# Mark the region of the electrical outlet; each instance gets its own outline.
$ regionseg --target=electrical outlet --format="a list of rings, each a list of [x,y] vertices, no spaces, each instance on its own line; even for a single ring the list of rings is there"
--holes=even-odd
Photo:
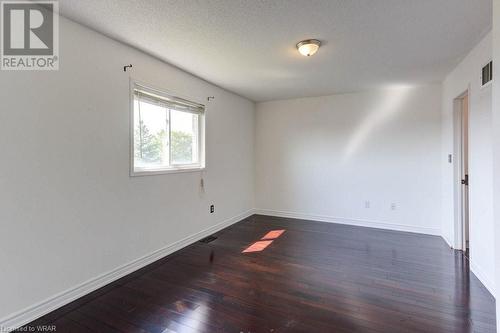
[[[397,206],[396,203],[392,203],[391,206],[391,210],[396,210]]]
[[[365,201],[365,208],[370,208],[370,204],[371,206],[370,202],[371,201]]]
[[[216,206],[212,205],[210,207],[210,213],[214,213],[215,211],[215,207]]]

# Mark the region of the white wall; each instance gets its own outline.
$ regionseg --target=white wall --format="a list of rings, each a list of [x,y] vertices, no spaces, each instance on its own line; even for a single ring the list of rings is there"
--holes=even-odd
[[[492,157],[493,153],[492,144],[491,86],[480,89],[481,68],[491,59],[492,51],[492,37],[491,32],[478,44],[446,78],[443,83],[443,120],[442,124],[443,146],[443,152],[441,158],[443,174],[443,236],[451,246],[456,247],[455,240],[454,185],[453,164],[448,163],[447,154],[453,153],[453,100],[469,88],[470,112],[469,139],[470,209],[470,231],[471,267],[474,272],[492,293],[494,288],[494,241],[492,167]]]
[[[492,109],[493,113],[493,154],[494,162],[493,166],[494,188],[494,210],[495,232],[495,251],[496,285],[500,286],[500,79],[500,67],[497,65],[500,64],[500,0],[493,0],[493,61],[495,65],[493,66],[495,79],[493,83],[492,101],[493,105]],[[497,318],[497,332],[500,332],[500,301],[496,301],[497,311],[496,316]],[[499,299],[497,294],[497,300]]]
[[[400,87],[368,92],[258,103],[256,123],[256,187],[257,207],[262,213],[269,214],[302,217],[320,220],[437,234],[441,234],[441,174],[440,169],[441,151],[440,147],[441,115],[441,84],[414,87]],[[370,201],[370,208],[365,208],[365,201]],[[391,209],[392,202],[396,204],[396,210]]]
[[[254,103],[216,87],[142,53],[62,18],[60,34],[60,70],[51,72],[1,72],[0,77],[0,151],[2,155],[0,166],[0,322],[14,313],[99,275],[233,217],[237,218],[254,207]],[[209,103],[207,113],[207,167],[205,173],[205,194],[200,193],[200,172],[129,178],[129,75],[121,69],[128,63],[134,64],[131,73],[136,79],[164,89],[201,100],[214,95],[216,100]],[[216,214],[209,214],[209,203],[216,204]]]

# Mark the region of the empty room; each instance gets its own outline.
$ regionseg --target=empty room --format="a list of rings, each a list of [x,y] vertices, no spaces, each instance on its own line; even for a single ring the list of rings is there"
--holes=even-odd
[[[500,307],[495,300],[500,288],[500,79],[500,0],[0,0],[0,332],[117,333],[281,333],[285,332],[372,333],[500,333]]]

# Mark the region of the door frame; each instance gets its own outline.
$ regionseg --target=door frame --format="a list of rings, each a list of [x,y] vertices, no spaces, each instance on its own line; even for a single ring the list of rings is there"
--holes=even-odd
[[[466,171],[469,174],[471,170],[464,170],[464,149],[466,149],[467,158],[469,155],[470,139],[470,86],[468,89],[456,97],[453,101],[453,137],[454,161],[453,165],[454,173],[453,179],[454,189],[454,216],[455,244],[454,248],[458,250],[466,251],[465,232],[469,235],[468,239],[470,240],[470,233],[471,227],[470,222],[469,199],[469,191],[468,186],[462,184],[462,180]],[[464,120],[463,99],[467,97],[467,123],[464,127]],[[467,147],[464,147],[464,133],[467,133]],[[469,246],[470,249],[470,241]]]

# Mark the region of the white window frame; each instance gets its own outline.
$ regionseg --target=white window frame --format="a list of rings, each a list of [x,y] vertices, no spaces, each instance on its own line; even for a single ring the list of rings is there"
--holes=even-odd
[[[130,177],[138,176],[157,175],[188,172],[196,172],[205,170],[205,122],[206,106],[195,98],[182,96],[167,91],[163,89],[154,88],[149,85],[133,79],[130,79],[130,90],[129,94],[130,100],[129,106],[130,122]],[[134,91],[137,88],[168,98],[179,99],[198,104],[204,108],[203,112],[199,114],[198,127],[198,155],[199,163],[192,164],[172,165],[171,162],[169,167],[147,168],[136,168],[135,163],[134,139],[135,131],[134,126],[135,122],[134,113]],[[171,135],[170,130],[169,131],[169,135]]]

